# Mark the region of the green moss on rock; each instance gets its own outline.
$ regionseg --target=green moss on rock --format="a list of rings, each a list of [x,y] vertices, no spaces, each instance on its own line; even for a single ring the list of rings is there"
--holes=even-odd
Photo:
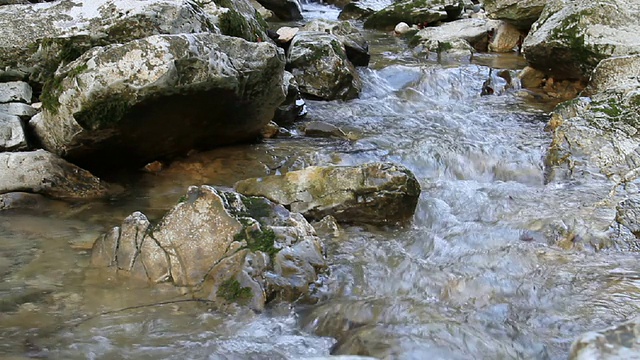
[[[229,279],[220,284],[216,295],[230,302],[237,302],[242,303],[246,302],[251,299],[253,295],[249,287],[242,287],[238,281],[234,279]]]
[[[84,129],[95,130],[108,128],[112,125],[118,123],[130,109],[130,105],[126,96],[124,95],[112,95],[107,98],[96,100],[86,106],[79,112],[74,114],[74,118]]]

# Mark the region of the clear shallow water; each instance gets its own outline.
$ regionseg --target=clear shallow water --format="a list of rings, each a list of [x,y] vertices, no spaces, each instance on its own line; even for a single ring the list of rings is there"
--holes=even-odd
[[[544,157],[551,138],[544,130],[550,104],[541,104],[515,90],[501,92],[499,96],[479,97],[489,66],[517,69],[522,61],[510,56],[483,56],[472,64],[443,66],[414,58],[398,40],[383,34],[370,34],[374,64],[360,71],[366,86],[360,99],[349,102],[308,102],[308,120],[322,120],[354,133],[356,141],[294,137],[220,149],[194,155],[170,166],[164,172],[129,177],[130,196],[110,203],[65,205],[53,202],[37,212],[3,212],[0,216],[0,354],[17,357],[36,356],[71,359],[167,358],[172,359],[294,359],[327,354],[365,354],[388,359],[466,359],[565,358],[572,339],[581,332],[619,321],[639,311],[640,299],[636,253],[612,249],[594,253],[590,246],[565,250],[555,241],[557,228],[569,229],[579,221],[606,221],[608,214],[590,216],[601,211],[597,204],[612,189],[606,180],[594,175],[589,181],[558,181],[545,185]],[[405,165],[417,175],[423,190],[412,224],[404,228],[345,228],[341,237],[327,241],[330,269],[323,302],[314,306],[277,305],[261,315],[236,306],[218,308],[210,304],[176,302],[153,306],[140,306],[181,300],[179,294],[123,281],[89,268],[87,248],[98,235],[137,209],[157,219],[192,185],[207,184],[229,186],[239,179],[327,164],[352,165],[371,161],[392,161]]]

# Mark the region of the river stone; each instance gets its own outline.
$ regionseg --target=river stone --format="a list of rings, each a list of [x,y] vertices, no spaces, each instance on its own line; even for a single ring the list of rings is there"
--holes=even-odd
[[[564,0],[550,0],[523,43],[523,51],[530,66],[552,75],[558,79],[587,79],[591,72],[600,61],[608,57],[635,54],[640,53],[640,2],[633,0],[615,0],[604,2],[585,0],[568,1]]]
[[[225,35],[239,37],[249,41],[265,41],[268,37],[266,31],[267,24],[264,21],[256,8],[247,0],[235,0],[231,1],[225,0],[202,0],[197,2],[208,15],[210,15],[211,22],[215,27],[219,28],[221,33]]]
[[[617,216],[616,218],[617,222],[626,227],[632,233],[637,236],[640,235],[640,197],[636,196],[633,196],[622,201],[618,204],[617,209]]]
[[[31,104],[32,94],[32,89],[28,83],[20,81],[16,81],[12,82],[0,83],[0,103],[17,102],[21,102]]]
[[[28,120],[38,112],[33,107],[27,104],[21,103],[17,103],[0,103],[0,113],[4,113],[7,114],[17,116],[24,120]]]
[[[522,42],[525,36],[523,32],[513,25],[502,20],[497,26],[493,37],[488,44],[488,50],[494,52],[510,52],[517,48]]]
[[[281,126],[287,126],[292,124],[300,118],[306,115],[306,104],[301,97],[299,86],[292,73],[285,70],[283,77],[283,85],[286,90],[286,98],[282,104],[276,109],[273,120],[275,123]]]
[[[395,3],[371,15],[365,20],[364,27],[367,28],[391,31],[399,22],[405,22],[410,25],[423,25],[446,20],[455,20],[460,14],[464,6],[462,1],[454,0],[403,0]]]
[[[483,2],[485,10],[490,18],[504,20],[510,23],[520,29],[527,31],[531,26],[540,16],[544,7],[548,0],[484,0]]]
[[[303,18],[302,13],[302,3],[298,0],[256,0],[267,9],[272,11],[279,19],[283,21],[300,20]]]
[[[356,2],[351,2],[353,3],[346,4],[343,8],[338,17],[339,20],[361,20],[365,19],[375,13],[375,10],[368,7],[363,6],[363,5]]]
[[[288,207],[295,212],[299,212],[311,219],[319,220],[327,215],[331,215],[340,222],[351,223],[389,224],[408,221],[413,215],[420,192],[420,185],[411,172],[403,166],[386,163],[371,163],[358,166],[339,166],[309,167],[303,170],[289,172],[285,174],[243,180],[236,183],[235,187],[238,192],[252,196],[263,196]]]
[[[121,226],[114,228],[96,240],[92,252],[92,265],[99,267],[114,267],[120,274],[154,283],[167,282],[186,289],[197,299],[237,301],[248,305],[257,310],[262,310],[268,299],[278,298],[289,301],[308,296],[312,286],[318,279],[318,273],[326,267],[319,240],[310,224],[299,214],[290,212],[283,207],[263,198],[245,197],[232,191],[205,186],[190,187],[187,194],[167,213],[157,225],[152,225],[144,214],[136,212],[125,219]]]
[[[301,31],[294,38],[289,48],[287,60],[287,64],[299,85],[300,91],[303,95],[325,100],[350,100],[358,97],[362,87],[360,78],[355,68],[348,59],[343,45],[339,38],[334,35],[321,32],[313,32]]]
[[[590,360],[594,359],[605,360],[621,360],[640,359],[640,318],[635,318],[621,324],[612,326],[603,330],[588,332],[578,337],[572,344],[569,357],[570,360]]]
[[[609,89],[617,88],[636,89],[640,88],[640,54],[637,55],[623,56],[606,59],[600,62],[592,74],[587,86],[581,94],[583,96],[590,96],[604,92]]]
[[[417,32],[411,42],[418,45],[415,47],[419,50],[438,53],[438,54],[457,50],[462,50],[467,55],[472,48],[478,51],[486,51],[487,47],[489,30],[498,26],[499,22],[480,19],[463,19],[456,21],[447,23],[434,27],[427,27]],[[460,42],[461,40],[469,45]]]
[[[304,31],[312,31],[323,32],[335,35],[340,40],[344,46],[347,57],[352,64],[356,66],[367,66],[370,60],[369,47],[367,41],[358,29],[349,22],[345,21],[332,21],[320,19],[316,19],[307,23],[303,28]]]
[[[328,137],[347,138],[347,136],[343,130],[332,124],[320,121],[311,121],[304,124],[303,129],[305,136],[312,137]]]
[[[19,117],[0,113],[0,152],[7,151],[14,151],[25,150],[27,147],[27,143],[22,123]]]
[[[284,62],[277,47],[267,42],[253,43],[239,38],[206,33],[199,34],[157,35],[119,45],[93,48],[78,59],[58,70],[54,81],[60,85],[45,92],[42,115],[31,122],[36,134],[45,148],[85,166],[117,166],[130,165],[141,166],[162,156],[184,153],[194,148],[210,147],[255,139],[263,128],[273,117],[275,109],[285,98],[282,85]]]
[[[28,152],[12,152],[0,153],[0,194],[12,192],[28,192],[46,195],[53,198],[66,199],[79,199],[106,198],[109,194],[107,185],[89,172],[69,163],[55,155],[43,150]]]
[[[31,80],[45,81],[60,62],[68,62],[74,59],[93,46],[120,43],[156,34],[192,33],[218,31],[211,23],[210,19],[194,2],[183,0],[132,1],[118,0],[100,0],[84,1],[63,0],[54,2],[40,4],[5,6],[0,9],[0,69],[11,69],[32,74]]]
[[[530,89],[537,88],[541,87],[543,83],[547,76],[542,71],[526,66],[518,75],[519,80],[520,78],[521,86],[524,88]]]

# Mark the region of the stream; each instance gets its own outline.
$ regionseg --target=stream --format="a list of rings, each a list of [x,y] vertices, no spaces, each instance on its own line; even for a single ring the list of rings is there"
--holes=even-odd
[[[231,146],[191,155],[159,173],[114,174],[127,188],[128,196],[111,201],[76,205],[46,200],[35,210],[9,210],[0,214],[0,357],[12,359],[35,357],[58,359],[293,359],[334,354],[357,354],[389,359],[564,359],[576,335],[624,320],[640,311],[640,280],[636,254],[614,246],[598,252],[589,247],[566,249],[553,241],[549,230],[575,218],[598,216],[589,205],[606,196],[612,187],[607,180],[594,174],[589,181],[545,181],[544,158],[552,137],[544,129],[554,105],[518,89],[498,89],[497,95],[479,96],[490,67],[518,71],[527,63],[515,54],[481,54],[468,64],[439,64],[411,54],[402,40],[380,32],[366,32],[373,60],[368,68],[358,69],[365,85],[360,98],[349,102],[307,101],[308,115],[301,121],[324,121],[353,134],[357,140],[304,137],[295,132],[291,138],[269,139],[257,144]],[[218,308],[193,302],[172,302],[167,292],[105,276],[88,266],[92,241],[137,209],[156,221],[179,200],[189,185],[206,184],[228,186],[244,178],[287,172],[313,165],[353,165],[375,161],[398,162],[413,171],[423,188],[413,221],[405,227],[344,227],[341,235],[325,243],[330,267],[318,305],[275,304],[260,314],[234,304]],[[338,16],[335,9],[314,5],[308,7],[309,18]],[[163,302],[167,305],[140,306]]]

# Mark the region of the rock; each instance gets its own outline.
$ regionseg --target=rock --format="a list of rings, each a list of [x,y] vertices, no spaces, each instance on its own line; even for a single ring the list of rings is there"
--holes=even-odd
[[[38,150],[30,152],[14,152],[0,153],[0,194],[14,192],[28,192],[46,195],[53,198],[66,199],[80,199],[103,198],[109,196],[108,185],[90,173],[44,150]]]
[[[267,9],[272,11],[281,21],[302,20],[302,6],[300,0],[256,0]]]
[[[640,236],[640,197],[634,196],[621,201],[617,207],[617,212],[616,221],[627,228],[627,229],[637,237]]]
[[[546,75],[542,71],[527,66],[517,75],[520,80],[522,88],[532,89],[541,87],[546,79]]]
[[[297,27],[290,27],[284,26],[286,27],[281,27],[275,32],[279,35],[278,42],[283,43],[288,43],[293,40],[293,39],[300,29]]]
[[[27,143],[22,123],[19,117],[0,113],[0,152],[7,151],[14,151],[25,150],[27,147]]]
[[[331,215],[327,215],[319,221],[312,223],[317,235],[322,238],[336,238],[340,236],[342,232],[340,227],[335,218]]]
[[[319,121],[311,121],[304,124],[303,129],[305,136],[312,137],[328,137],[347,138],[347,135],[339,128],[334,125],[327,123]]]
[[[17,116],[24,120],[28,120],[38,112],[34,108],[27,104],[21,103],[0,103],[0,113],[5,113],[5,114]]]
[[[344,8],[347,5],[351,3],[352,3],[353,0],[326,0],[322,3],[324,3],[335,6],[336,7],[340,9]]]
[[[628,89],[637,89],[640,85],[640,80],[638,76],[640,73],[640,55],[631,55],[612,58],[607,59],[600,62],[595,70],[592,74],[588,84],[581,95],[584,96],[591,96],[596,94],[605,92],[609,89],[619,88]]]
[[[404,22],[401,22],[397,24],[394,29],[394,33],[400,35],[405,34],[411,30],[411,28],[408,24]]]
[[[267,25],[258,13],[258,10],[247,0],[236,0],[232,1],[222,0],[205,0],[198,3],[205,12],[210,15],[211,23],[216,27],[220,29],[220,33],[229,36],[239,37],[251,42],[266,41],[268,37],[266,31]]]
[[[158,225],[152,226],[144,214],[137,212],[126,218],[121,226],[115,228],[96,240],[92,252],[92,265],[99,267],[113,267],[118,269],[118,273],[154,283],[167,282],[183,288],[192,294],[194,298],[244,303],[257,310],[263,310],[267,299],[278,298],[289,301],[309,296],[320,271],[326,267],[320,243],[311,225],[299,214],[291,213],[284,208],[263,198],[245,197],[234,192],[219,190],[209,186],[191,186],[185,197],[165,215]]]
[[[300,92],[305,95],[325,100],[350,100],[358,97],[362,87],[360,78],[352,63],[348,59],[342,43],[337,36],[321,32],[300,32],[293,40],[290,46],[287,59],[287,63],[299,86]]]
[[[367,7],[364,7],[360,4],[356,2],[352,2],[344,6],[338,17],[339,20],[361,20],[365,19],[375,13],[375,10]]]
[[[168,0],[148,1],[94,0],[88,3],[70,0],[62,0],[45,4],[5,6],[0,11],[0,69],[21,72],[30,74],[30,80],[42,82],[48,79],[61,62],[67,63],[73,60],[92,47],[125,42],[156,34],[218,32],[206,14],[192,2]]]
[[[367,41],[357,28],[347,21],[333,21],[317,19],[309,22],[302,28],[306,31],[310,31],[323,32],[335,35],[343,44],[347,57],[354,66],[367,66],[370,60],[369,47]]]
[[[297,120],[307,114],[306,105],[304,101],[301,97],[299,87],[293,75],[289,72],[285,70],[284,75],[283,84],[286,88],[286,99],[276,110],[273,121],[280,126],[287,126],[292,124]]]
[[[34,210],[49,210],[54,207],[58,207],[57,210],[64,207],[65,202],[52,200],[42,195],[22,192],[9,192],[11,193],[0,194],[0,210],[13,210],[17,209]],[[68,208],[63,209],[68,211]]]
[[[275,21],[275,15],[272,11],[267,9],[255,0],[248,0],[251,4],[256,10],[263,20],[268,21]]]
[[[567,79],[587,79],[597,64],[605,58],[640,53],[640,39],[637,35],[640,31],[640,5],[637,1],[617,0],[606,2],[598,2],[586,0],[569,1],[553,0],[548,2],[539,19],[533,26],[523,45],[524,54],[530,66],[543,71],[560,80]]]
[[[523,32],[513,25],[502,20],[495,29],[494,36],[489,41],[488,50],[492,52],[510,52],[515,50],[519,51],[525,36]]]
[[[300,360],[376,360],[376,358],[368,357],[364,356],[348,355],[332,355],[328,356],[315,357],[307,358],[303,358]]]
[[[483,2],[485,10],[488,14],[490,18],[504,20],[522,30],[527,31],[531,26],[540,16],[547,1],[549,0],[485,0]]]
[[[284,99],[282,82],[284,63],[276,46],[266,42],[254,43],[238,38],[206,33],[201,34],[157,35],[119,45],[95,47],[57,72],[54,82],[59,85],[43,92],[43,112],[30,123],[45,148],[84,166],[141,166],[160,157],[183,153],[193,149],[256,139],[263,127],[273,118],[275,109]]]
[[[411,42],[418,45],[418,47],[422,46],[425,50],[435,52],[440,52],[457,48],[459,49],[468,48],[467,46],[453,46],[460,40],[467,42],[473,48],[478,51],[487,51],[488,32],[500,24],[495,21],[490,21],[478,19],[462,19],[454,22],[445,23],[439,26],[425,28],[417,32]]]
[[[261,131],[261,136],[264,138],[271,138],[276,137],[279,131],[280,126],[279,128],[278,124],[272,121],[267,124]]]
[[[383,30],[392,30],[400,22],[405,22],[411,25],[419,25],[424,26],[438,21],[453,20],[457,19],[463,7],[462,1],[454,0],[421,0],[417,1],[409,0],[395,2],[395,3],[371,15],[365,20],[364,27],[367,28]]]
[[[20,81],[15,81],[13,82],[0,83],[0,103],[17,102],[22,102],[27,104],[31,104],[32,94],[32,90],[28,83]]]
[[[572,344],[569,357],[570,360],[587,360],[596,359],[609,360],[640,359],[640,341],[638,340],[640,336],[640,318],[635,318],[621,324],[612,326],[603,330],[588,332],[578,337]]]
[[[238,192],[253,196],[263,196],[291,208],[291,211],[299,212],[308,218],[319,220],[325,216],[331,215],[340,222],[353,223],[390,224],[407,221],[412,217],[420,192],[420,186],[412,173],[402,166],[385,163],[372,163],[359,166],[344,166],[309,167],[303,170],[289,172],[284,175],[277,175],[239,181],[235,186]]]

